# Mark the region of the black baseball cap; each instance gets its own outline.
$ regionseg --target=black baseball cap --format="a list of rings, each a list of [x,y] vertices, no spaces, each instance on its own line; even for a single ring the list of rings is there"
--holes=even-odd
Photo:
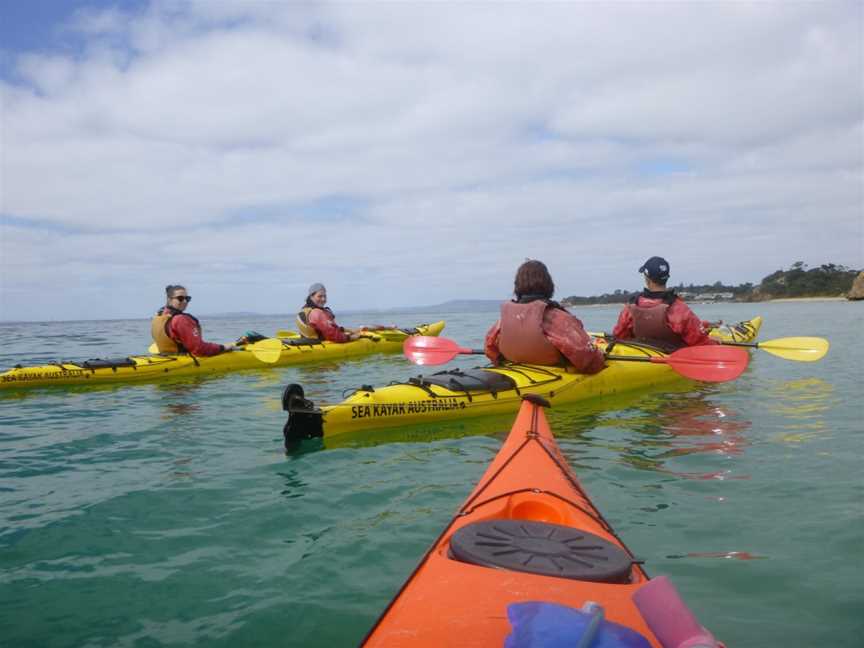
[[[668,279],[670,272],[669,263],[661,257],[654,256],[650,258],[639,268],[638,272],[646,275],[652,280],[664,282]]]

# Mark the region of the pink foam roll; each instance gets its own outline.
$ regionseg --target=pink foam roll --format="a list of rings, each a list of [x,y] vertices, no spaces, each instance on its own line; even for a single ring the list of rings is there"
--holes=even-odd
[[[664,648],[718,648],[722,646],[699,622],[681,598],[671,581],[664,575],[651,580],[634,593],[633,600],[648,625]]]

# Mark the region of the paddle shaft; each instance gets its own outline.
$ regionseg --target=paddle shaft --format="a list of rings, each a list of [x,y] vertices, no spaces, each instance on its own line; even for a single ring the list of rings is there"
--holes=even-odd
[[[741,342],[725,341],[721,340],[720,343],[725,346],[733,346],[753,348],[760,348],[760,342]]]
[[[605,359],[616,362],[646,362],[666,365],[678,374],[691,379],[708,382],[723,382],[737,378],[747,367],[749,356],[746,351],[717,345],[705,345],[679,349],[667,355],[604,355]],[[460,354],[480,354],[484,351],[462,347],[452,340],[445,338],[422,336],[416,336],[406,340],[403,347],[403,352],[412,362],[422,365],[439,365],[448,362]]]
[[[610,354],[603,354],[607,360],[630,362],[644,362],[664,364],[669,364],[668,360],[668,356],[625,356]],[[468,355],[482,355],[486,352],[481,349],[476,349],[462,348],[457,350],[453,350],[451,358],[461,354]]]
[[[718,340],[719,344],[726,347],[735,347],[754,348],[788,360],[802,362],[812,362],[820,360],[827,352],[829,348],[829,342],[823,338],[813,337],[788,337],[756,342],[747,342]],[[617,342],[634,346],[643,346],[647,348],[657,348],[653,345],[641,343],[636,340],[617,340],[605,334],[601,335],[613,343]]]
[[[623,356],[611,354],[605,356],[606,360],[637,362],[642,362],[665,363],[666,358],[659,356]]]

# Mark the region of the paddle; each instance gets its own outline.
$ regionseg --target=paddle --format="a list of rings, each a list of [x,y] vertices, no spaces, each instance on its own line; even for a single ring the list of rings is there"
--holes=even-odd
[[[826,339],[817,337],[787,337],[758,342],[738,342],[717,340],[724,346],[734,346],[761,349],[774,355],[788,360],[804,362],[814,362],[819,360],[827,354],[830,345]],[[613,340],[612,336],[605,333],[588,333],[594,337],[601,337],[607,340]],[[626,344],[630,340],[618,340]]]
[[[627,362],[647,362],[667,365],[681,375],[691,379],[706,382],[722,382],[735,379],[745,370],[749,361],[749,356],[744,350],[725,347],[718,345],[707,345],[682,348],[666,356],[634,356],[606,355],[607,360]],[[483,350],[464,348],[452,340],[445,338],[425,336],[408,337],[403,346],[404,355],[415,364],[426,365],[435,365],[444,364],[460,354],[484,354]]]
[[[239,352],[248,351],[254,354],[259,361],[269,364],[276,363],[280,358],[283,348],[282,342],[274,338],[269,338],[258,342],[235,349],[234,352]],[[148,353],[155,354],[159,353],[157,345],[153,342],[148,349]]]
[[[784,359],[803,362],[814,362],[819,360],[827,354],[830,345],[826,339],[817,337],[788,337],[759,342],[733,342],[721,341],[721,345],[728,346],[747,347],[761,349]]]
[[[430,336],[413,336],[407,338],[403,345],[403,354],[412,362],[419,365],[440,365],[448,362],[460,354],[472,354],[483,355],[485,350],[465,348],[460,346],[452,339]]]

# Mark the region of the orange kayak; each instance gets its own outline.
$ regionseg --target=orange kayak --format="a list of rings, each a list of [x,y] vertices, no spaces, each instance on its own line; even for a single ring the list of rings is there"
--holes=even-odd
[[[590,500],[555,443],[542,408],[544,400],[529,394],[523,402],[511,432],[476,487],[364,639],[363,646],[400,647],[487,647],[558,646],[555,642],[526,643],[526,637],[556,637],[567,646],[639,648],[669,648],[683,646],[721,646],[696,621],[665,577],[651,579]]]

